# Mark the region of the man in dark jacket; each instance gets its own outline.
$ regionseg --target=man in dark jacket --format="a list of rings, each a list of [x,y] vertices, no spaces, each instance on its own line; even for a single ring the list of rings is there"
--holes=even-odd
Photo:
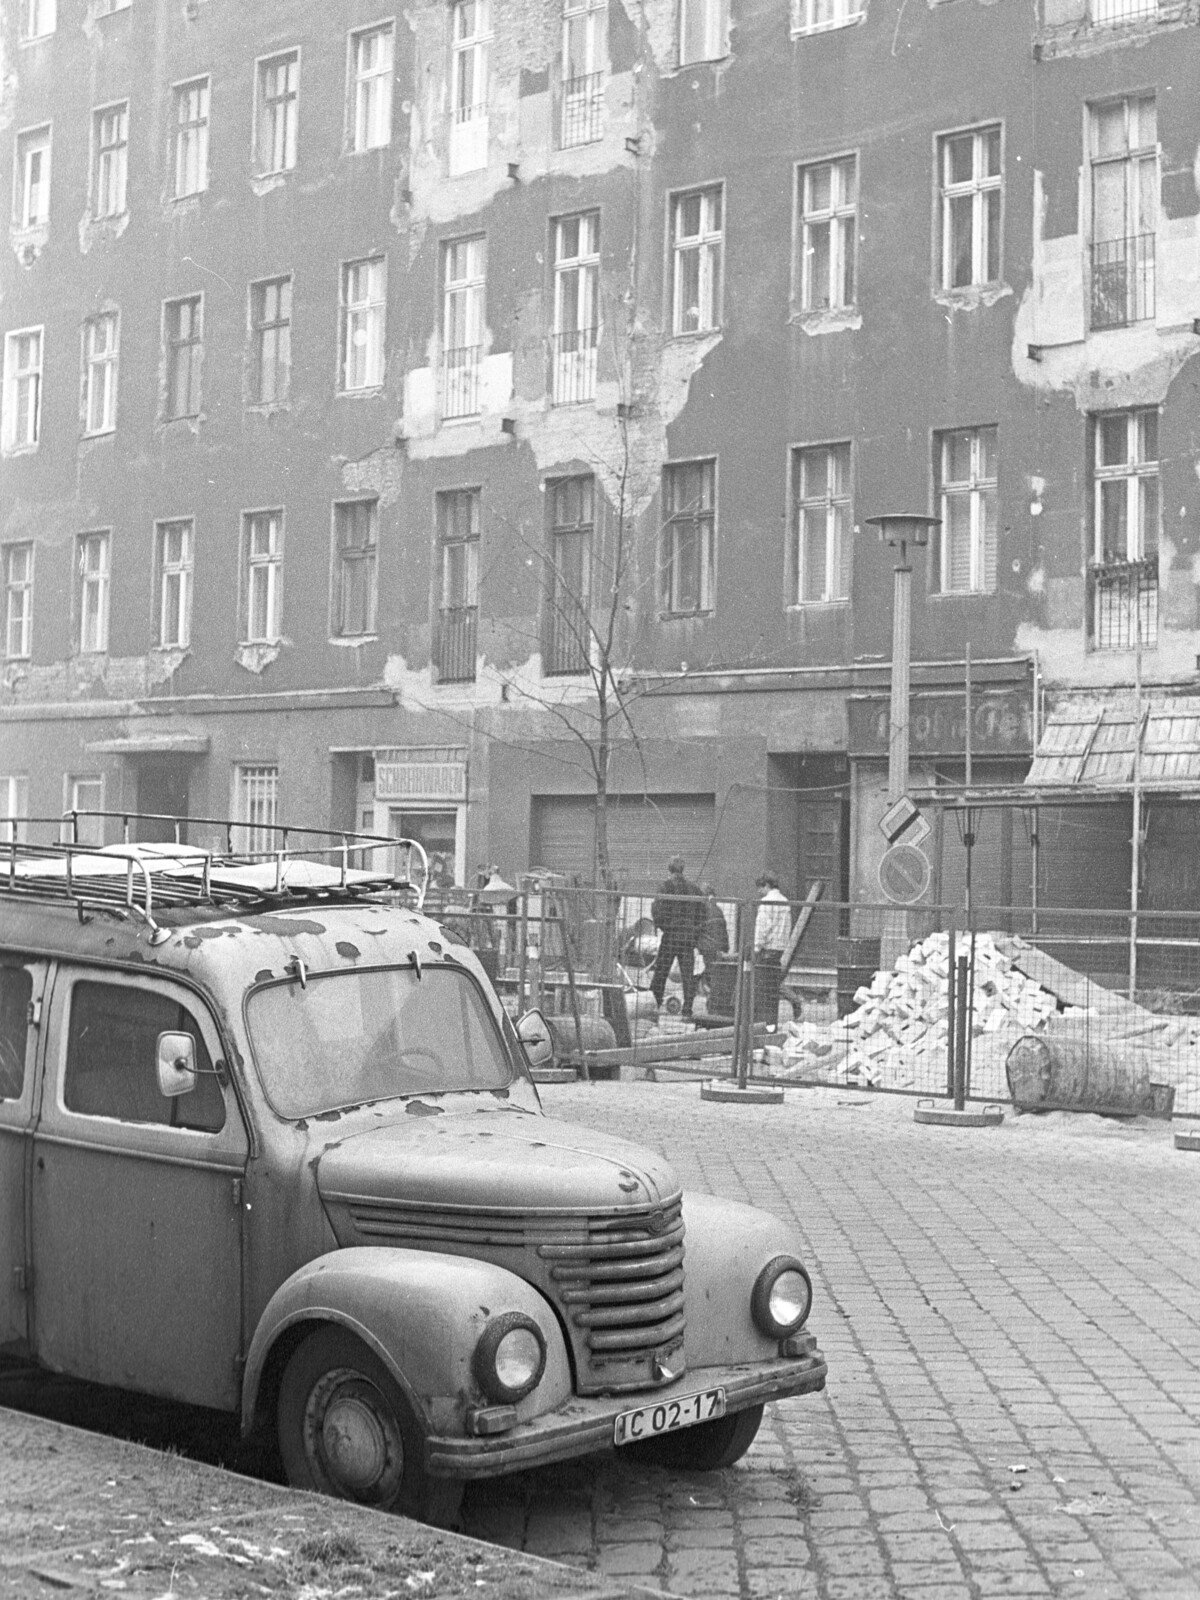
[[[693,954],[704,923],[705,913],[704,899],[698,886],[685,878],[683,857],[676,856],[669,862],[667,879],[662,883],[651,908],[652,920],[662,933],[650,987],[658,1006],[662,1005],[667,981],[674,963],[678,962],[683,992],[683,1015],[691,1015],[696,986]]]

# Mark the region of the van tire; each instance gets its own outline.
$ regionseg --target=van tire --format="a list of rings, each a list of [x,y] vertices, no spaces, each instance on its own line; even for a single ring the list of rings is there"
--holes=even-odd
[[[763,1406],[753,1406],[710,1421],[632,1443],[617,1453],[627,1454],[645,1464],[685,1471],[713,1471],[730,1467],[746,1453],[756,1437],[763,1415]]]
[[[312,1331],[291,1355],[283,1372],[277,1407],[278,1442],[286,1477],[291,1485],[446,1527],[456,1520],[464,1488],[460,1480],[433,1478],[424,1470],[424,1432],[409,1401],[381,1360],[356,1337],[341,1327],[326,1325]]]

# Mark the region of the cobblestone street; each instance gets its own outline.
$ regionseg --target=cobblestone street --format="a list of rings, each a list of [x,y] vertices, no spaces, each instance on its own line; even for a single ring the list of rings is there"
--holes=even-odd
[[[1054,1115],[976,1133],[914,1126],[909,1099],[791,1090],[782,1109],[703,1104],[695,1084],[602,1083],[544,1090],[545,1109],[656,1145],[670,1156],[686,1185],[754,1203],[794,1221],[808,1243],[816,1293],[811,1325],[830,1362],[827,1392],[769,1408],[755,1446],[736,1468],[705,1478],[618,1465],[615,1455],[470,1489],[465,1530],[488,1540],[656,1583],[681,1596],[811,1596],[826,1600],[956,1600],[1005,1594],[1101,1599],[1200,1596],[1200,1161],[1173,1149],[1169,1126]]]

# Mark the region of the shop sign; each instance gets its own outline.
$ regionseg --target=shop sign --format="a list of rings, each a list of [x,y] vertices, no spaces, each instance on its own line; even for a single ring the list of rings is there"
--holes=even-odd
[[[1032,706],[1028,688],[1002,690],[981,689],[973,693],[971,712],[971,749],[974,756],[1017,756],[1033,754]],[[910,703],[909,730],[910,753],[915,756],[964,756],[966,712],[963,692],[914,693]],[[849,746],[852,756],[888,756],[890,704],[887,696],[862,696],[849,698]]]
[[[413,748],[375,751],[375,796],[378,801],[395,803],[424,802],[463,803],[467,798],[467,767],[464,750]]]

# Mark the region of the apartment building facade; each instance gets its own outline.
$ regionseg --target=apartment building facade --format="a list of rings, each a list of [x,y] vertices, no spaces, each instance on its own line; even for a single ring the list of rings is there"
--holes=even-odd
[[[871,0],[422,0],[401,10],[284,0],[249,9],[220,0],[22,0],[4,9],[0,141],[11,154],[11,216],[0,278],[0,558],[5,619],[0,684],[0,814],[37,817],[99,806],[414,832],[468,875],[479,863],[592,872],[596,663],[612,664],[612,862],[624,883],[647,881],[681,847],[693,872],[742,893],[768,860],[795,892],[820,876],[831,894],[874,898],[883,838],[893,557],[865,520],[883,511],[929,511],[941,526],[914,562],[912,747],[916,785],[974,783],[1020,784],[1047,721],[1142,690],[1170,699],[1195,686],[1199,637],[1195,403],[1200,335],[1198,7],[1138,0],[1043,0],[1041,12],[956,0],[911,7]],[[1128,891],[1128,800],[1123,791],[1093,811],[1053,813],[1063,850],[1043,853],[1043,898],[1120,905]],[[1020,811],[981,821],[977,892],[995,902],[1028,898],[1029,842]],[[1171,904],[1186,828],[1185,783],[1158,798],[1148,894]],[[964,848],[951,823],[935,829],[933,895],[958,895]]]

